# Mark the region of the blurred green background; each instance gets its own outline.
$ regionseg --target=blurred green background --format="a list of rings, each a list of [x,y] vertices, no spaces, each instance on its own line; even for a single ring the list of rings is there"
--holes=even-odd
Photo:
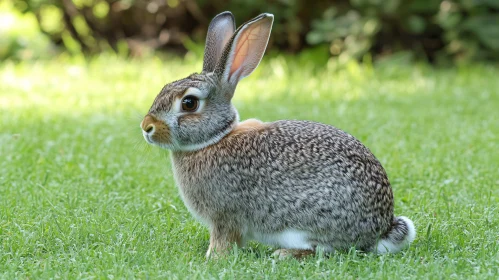
[[[499,57],[499,0],[344,0],[334,1],[278,0],[267,1],[259,0],[93,0],[3,0],[0,5],[0,59],[26,59],[49,58],[62,53],[90,55],[110,51],[126,56],[143,56],[158,51],[174,52],[182,55],[190,51],[201,52],[208,24],[213,16],[222,11],[229,10],[234,13],[238,25],[262,12],[269,12],[276,16],[270,44],[271,50],[294,54],[299,52],[310,53],[309,58],[319,63],[333,60],[342,63],[351,60],[379,59],[396,54],[408,59],[422,60],[438,64],[449,64],[474,61],[497,61]]]

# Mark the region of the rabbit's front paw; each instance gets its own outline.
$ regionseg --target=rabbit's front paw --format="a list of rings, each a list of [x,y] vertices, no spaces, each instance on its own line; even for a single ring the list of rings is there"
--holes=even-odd
[[[224,256],[228,255],[233,247],[234,246],[241,247],[242,243],[241,241],[242,239],[241,234],[236,230],[229,230],[221,228],[217,228],[212,231],[210,237],[210,244],[206,256],[207,259],[217,259]]]

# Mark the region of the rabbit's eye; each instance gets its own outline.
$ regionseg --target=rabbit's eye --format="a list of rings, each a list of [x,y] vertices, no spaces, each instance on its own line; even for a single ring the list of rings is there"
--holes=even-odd
[[[197,97],[193,96],[187,96],[183,98],[182,103],[182,110],[188,112],[192,112],[196,110],[199,106],[199,100]]]

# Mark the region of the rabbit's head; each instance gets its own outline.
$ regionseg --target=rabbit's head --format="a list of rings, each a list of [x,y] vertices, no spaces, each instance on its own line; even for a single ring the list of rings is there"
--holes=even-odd
[[[230,132],[238,123],[238,113],[231,103],[232,96],[239,81],[250,74],[258,65],[266,49],[273,21],[273,14],[262,14],[244,24],[236,30],[233,15],[229,12],[225,12],[216,16],[209,25],[204,56],[203,69],[200,74],[193,74],[185,78],[166,85],[156,98],[148,113],[141,123],[142,132],[145,139],[148,143],[157,145],[163,148],[180,151],[191,151],[200,149],[217,142]]]

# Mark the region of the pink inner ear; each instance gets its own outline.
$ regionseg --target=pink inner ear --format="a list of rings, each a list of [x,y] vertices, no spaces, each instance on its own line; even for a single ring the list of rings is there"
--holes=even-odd
[[[257,46],[253,45],[259,45],[259,41],[264,40],[266,44],[266,38],[262,38],[261,34],[263,30],[261,26],[262,23],[254,23],[244,30],[242,30],[236,43],[235,48],[234,54],[232,59],[233,61],[230,69],[229,76],[229,80],[231,77],[237,70],[242,69],[238,74],[238,80],[241,75],[244,75],[245,68],[245,64],[251,63],[255,63],[253,60],[257,59],[256,63],[258,63],[260,59],[257,54],[261,49]]]

